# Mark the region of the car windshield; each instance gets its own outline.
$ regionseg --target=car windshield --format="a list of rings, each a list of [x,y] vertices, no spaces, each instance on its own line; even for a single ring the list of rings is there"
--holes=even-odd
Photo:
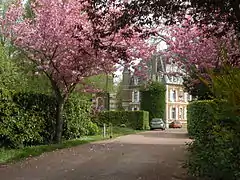
[[[162,122],[162,120],[160,119],[152,119],[152,122]]]

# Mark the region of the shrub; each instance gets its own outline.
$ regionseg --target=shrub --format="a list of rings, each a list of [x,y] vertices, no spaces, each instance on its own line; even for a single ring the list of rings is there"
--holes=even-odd
[[[124,123],[126,127],[132,128],[138,130],[144,130],[149,129],[149,113],[146,111],[103,111],[105,112],[100,112],[95,120],[93,121],[96,122],[99,126],[103,126],[104,122],[106,124],[110,124],[110,123],[114,126],[120,126]]]
[[[206,100],[202,101],[195,101],[189,104],[187,108],[187,126],[188,132],[191,137],[196,138],[202,134],[203,133],[207,132],[208,129],[215,120],[216,122],[217,116],[217,106],[216,102],[209,100]]]
[[[0,90],[0,124],[1,122],[0,131],[0,147],[7,147],[16,148],[24,146],[51,143],[53,138],[54,132],[56,112],[56,102],[54,97],[47,95],[43,94],[25,93],[15,93],[9,92],[5,90]],[[73,94],[70,98],[65,107],[64,114],[64,124],[63,135],[65,139],[70,139],[77,138],[84,135],[94,135],[98,133],[98,129],[97,125],[91,122],[90,113],[91,104],[87,99],[82,96],[77,94]]]
[[[96,123],[90,122],[87,127],[88,131],[88,134],[86,134],[91,136],[99,134],[100,129],[99,128]]]
[[[56,99],[52,96],[44,94],[38,93],[30,93],[32,92],[25,93],[21,92],[19,93],[15,93],[13,96],[13,102],[23,110],[23,111],[28,112],[30,111],[40,115],[43,120],[44,126],[44,128],[40,133],[43,138],[43,143],[48,143],[52,142],[54,134],[55,123],[56,111]]]
[[[78,138],[81,136],[90,134],[94,134],[93,126],[94,126],[91,121],[90,113],[91,109],[91,102],[86,99],[84,99],[84,97],[77,94],[72,94],[65,106],[64,117],[63,137],[66,139],[71,139]]]
[[[146,87],[141,88],[140,93],[141,91],[141,110],[148,111],[149,113],[149,118],[150,120],[154,118],[160,118],[164,119],[165,107],[165,97],[166,91],[165,87],[162,83],[156,82],[152,82]]]
[[[240,156],[240,133],[239,129],[240,125],[240,121],[239,117],[231,116],[225,111],[227,105],[222,101],[197,101],[189,104],[188,109],[188,129],[190,134],[195,140],[190,144],[188,148],[189,152],[189,157],[187,162],[189,173],[195,176],[202,177],[205,179],[209,179],[216,180],[220,179],[225,180],[234,180],[240,178],[240,164],[239,160]]]
[[[125,128],[126,128],[126,125],[125,124],[121,124],[120,127]]]
[[[5,94],[7,93],[1,93],[0,108],[0,124],[1,122],[0,131],[0,147],[9,147],[13,148],[22,147],[27,145],[40,144],[43,142],[43,138],[41,133],[43,129],[45,129],[44,121],[41,115],[32,111],[25,111],[19,106],[12,101],[11,96],[12,93],[8,93],[8,95]]]

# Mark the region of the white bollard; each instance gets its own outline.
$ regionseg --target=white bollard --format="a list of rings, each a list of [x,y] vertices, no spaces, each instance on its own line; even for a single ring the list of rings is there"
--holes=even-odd
[[[106,126],[104,122],[103,131],[103,136],[105,139],[106,135]]]

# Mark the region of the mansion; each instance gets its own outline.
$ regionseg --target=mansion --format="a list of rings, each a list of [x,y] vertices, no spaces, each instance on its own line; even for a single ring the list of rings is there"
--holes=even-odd
[[[192,96],[185,92],[182,84],[184,79],[180,76],[174,76],[169,74],[179,72],[183,71],[177,67],[174,63],[167,63],[165,59],[159,56],[153,56],[148,66],[149,70],[148,75],[148,80],[157,81],[162,82],[166,87],[166,97],[165,101],[166,105],[165,110],[165,115],[164,119],[166,123],[167,127],[173,120],[179,120],[183,125],[187,123],[187,108],[188,102],[192,100]],[[132,73],[129,69],[125,68],[123,72],[123,92],[122,105],[125,110],[129,110],[133,111],[136,110],[140,110],[140,106],[141,96],[139,91],[139,87],[146,82],[141,79],[141,78],[134,75]]]

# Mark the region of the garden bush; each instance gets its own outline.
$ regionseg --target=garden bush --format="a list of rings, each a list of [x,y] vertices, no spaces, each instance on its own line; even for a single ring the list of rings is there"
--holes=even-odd
[[[189,157],[187,162],[189,173],[194,176],[201,177],[205,179],[218,180],[220,179],[225,180],[231,180],[240,179],[240,161],[239,163],[240,155],[240,118],[236,116],[231,116],[230,112],[226,112],[226,103],[222,101],[196,101],[188,104],[188,130],[190,135],[194,138],[192,143],[190,143],[188,147],[189,153]]]
[[[106,124],[110,124],[110,123],[114,126],[122,126],[123,124],[127,127],[138,130],[144,130],[149,129],[149,113],[146,111],[103,111],[105,112],[100,112],[97,117],[92,121],[96,122],[99,126],[103,126],[104,122]]]
[[[195,101],[189,104],[187,108],[187,126],[188,132],[190,137],[196,137],[196,138],[203,133],[207,132],[208,129],[215,120],[216,122],[217,116],[217,106],[216,102],[209,100],[206,100],[202,101]]]
[[[36,114],[40,114],[43,120],[44,126],[44,128],[40,133],[43,138],[43,142],[46,143],[50,143],[53,141],[54,133],[55,122],[56,112],[56,99],[52,96],[44,94],[39,93],[25,92],[19,92],[21,93],[17,93],[13,94],[13,102],[24,111],[27,112],[32,111],[30,112],[35,112]]]
[[[5,90],[1,90],[0,109],[0,147],[7,147],[12,148],[23,147],[23,146],[39,144],[43,143],[43,137],[41,133],[42,133],[45,128],[44,120],[42,117],[42,115],[33,111],[26,111],[12,101],[12,94],[14,93],[10,92],[6,93],[6,91]]]
[[[53,139],[54,134],[55,120],[56,114],[55,101],[54,97],[45,94],[25,93],[15,93],[1,90],[0,93],[0,124],[1,122],[0,131],[0,147],[6,147],[15,148],[32,145],[45,144],[51,143]],[[88,135],[94,135],[98,133],[98,129],[97,125],[92,122],[90,116],[90,111],[91,105],[87,98],[77,94],[73,94],[68,101],[65,106],[64,114],[63,137],[66,139],[72,139],[77,138],[81,136]]]
[[[79,138],[80,136],[87,135],[94,135],[98,133],[98,129],[95,124],[92,123],[90,114],[91,110],[91,102],[89,101],[85,98],[84,97],[77,94],[73,94],[69,99],[65,106],[64,118],[63,137],[66,139],[70,139]]]

